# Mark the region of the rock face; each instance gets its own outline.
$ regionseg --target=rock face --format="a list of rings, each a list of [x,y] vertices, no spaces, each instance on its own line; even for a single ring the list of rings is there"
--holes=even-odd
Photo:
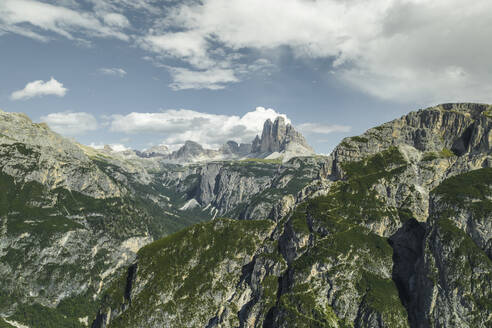
[[[124,284],[110,286],[99,312],[97,327],[158,327],[163,325],[197,327],[487,327],[491,325],[492,274],[491,249],[492,149],[491,106],[472,104],[446,104],[413,113],[368,131],[361,136],[345,139],[322,166],[317,167],[318,173],[308,187],[297,193],[297,198],[283,198],[278,201],[287,206],[265,230],[265,221],[249,219],[247,229],[242,222],[217,220],[189,229],[147,246],[148,251],[140,252],[136,262],[137,269],[127,298],[121,297]],[[239,228],[246,242],[251,231],[259,238],[252,244],[219,251],[215,248],[224,238],[224,230],[235,236],[237,232]],[[206,174],[216,178],[205,181],[203,199],[213,199],[215,192],[211,182],[218,179],[220,169],[209,167]],[[277,147],[273,125],[266,133],[269,151]],[[268,192],[289,188],[280,184],[271,184]],[[261,149],[263,136],[254,142],[253,149]],[[194,255],[181,259],[182,249]],[[210,248],[217,256],[207,261]],[[209,301],[196,303],[204,294]],[[165,263],[163,267],[156,268],[157,263]],[[121,281],[128,281],[128,275],[124,275]]]
[[[0,150],[0,169],[5,174],[17,177],[25,181],[34,181],[47,186],[51,189],[61,187],[78,191],[86,195],[96,198],[121,197],[125,192],[102,172],[90,159],[83,149],[76,144],[51,131],[45,124],[36,124],[23,114],[13,114],[0,111],[0,142],[2,146]],[[98,180],[98,185],[92,182]]]
[[[315,155],[314,151],[307,143],[304,137],[289,124],[287,126],[283,117],[278,117],[273,123],[268,119],[264,124],[261,138],[257,136],[251,144],[238,143],[232,140],[227,142],[217,150],[205,149],[199,144],[193,141],[186,141],[184,145],[179,149],[171,153],[166,150],[156,149],[143,152],[133,151],[137,156],[145,158],[156,157],[160,157],[162,161],[169,163],[183,164],[198,163],[204,163],[212,161],[231,160],[237,160],[249,158],[266,158],[270,159],[281,158],[285,162],[294,157]]]
[[[258,156],[271,157],[273,153],[276,158],[283,155],[288,159],[295,156],[304,156],[315,155],[314,151],[307,143],[304,137],[289,124],[286,125],[285,118],[278,116],[273,123],[268,119],[264,124],[261,138],[257,137],[254,139],[251,152],[254,154],[260,154]]]
[[[236,142],[231,140],[227,142],[218,150],[225,155],[244,157],[251,153],[252,144],[245,144],[243,143],[239,144]]]
[[[133,151],[116,152],[110,148],[98,151],[66,139],[51,131],[46,125],[32,123],[25,115],[0,112],[0,206],[0,315],[33,327],[57,326],[61,327],[78,326],[80,320],[91,322],[105,288],[129,265],[135,260],[136,252],[145,245],[189,225],[221,215],[237,218],[278,218],[286,214],[298,199],[305,197],[307,186],[317,178],[321,167],[328,166],[325,158],[294,159],[284,164],[277,160],[252,159],[187,165],[183,166],[169,163],[166,149],[154,148],[141,157]],[[173,155],[178,160],[215,156],[196,143],[188,142]],[[233,157],[249,153],[251,146],[229,142],[228,146]],[[285,186],[289,189],[282,193],[274,190]]]
[[[164,157],[170,154],[171,153],[167,146],[163,145],[157,145],[159,146],[154,146],[148,149],[141,152],[140,151],[136,151],[136,155],[145,158],[160,157]]]
[[[492,110],[491,106],[476,104],[446,104],[414,112],[370,130],[360,136],[345,139],[330,156],[297,157],[286,160],[234,157],[249,147],[230,142],[220,150],[219,159],[227,153],[235,160],[176,165],[159,156],[143,158],[96,151],[68,141],[21,115],[3,113],[5,121],[0,132],[2,166],[0,204],[0,316],[35,327],[69,327],[85,321],[94,327],[487,327],[492,324],[491,289]],[[262,137],[254,140],[251,151],[284,152],[304,143],[286,123],[278,120],[266,124]],[[193,142],[169,156],[195,158],[215,156]],[[199,221],[210,221],[184,228]]]

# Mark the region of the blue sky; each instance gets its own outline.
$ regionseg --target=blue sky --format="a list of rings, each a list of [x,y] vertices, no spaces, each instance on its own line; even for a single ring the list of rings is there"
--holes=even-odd
[[[260,129],[264,119],[283,114],[302,132],[317,152],[327,153],[345,136],[356,135],[373,126],[400,116],[411,110],[443,102],[458,101],[490,102],[492,97],[492,72],[490,39],[492,3],[488,1],[420,0],[366,0],[360,1],[338,0],[206,0],[202,1],[134,0],[37,1],[31,0],[1,0],[0,6],[0,108],[7,111],[27,113],[34,121],[45,121],[55,130],[84,144],[118,144],[138,149],[164,143],[176,148],[188,138],[214,148],[229,139],[248,143]]]

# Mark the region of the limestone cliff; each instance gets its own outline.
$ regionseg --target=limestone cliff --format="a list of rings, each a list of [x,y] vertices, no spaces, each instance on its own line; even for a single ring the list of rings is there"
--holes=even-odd
[[[314,151],[307,143],[304,137],[298,132],[294,128],[291,124],[286,124],[284,117],[278,116],[273,123],[269,119],[265,121],[262,133],[261,138],[257,137],[254,139],[251,152],[257,156],[272,158],[283,156],[287,160],[296,156],[306,156],[313,155]]]
[[[6,192],[0,195],[0,284],[0,314],[8,320],[43,328],[48,320],[61,327],[163,327],[487,327],[491,325],[491,263],[492,113],[490,105],[472,104],[445,104],[411,113],[354,137],[343,140],[330,156],[283,158],[234,158],[248,147],[230,143],[219,152],[233,155],[229,160],[180,165],[164,160],[167,155],[142,158],[89,149],[61,137],[21,115],[2,113],[0,137],[1,185]],[[257,137],[250,149],[257,154],[285,153],[294,145],[308,146],[292,127],[280,119],[266,123],[261,137]],[[172,156],[198,158],[209,155],[200,145],[189,143]],[[212,220],[183,229],[196,222]]]
[[[265,222],[252,220],[248,229],[243,229],[242,222],[215,220],[207,226],[196,227],[149,246],[153,251],[143,251],[139,253],[128,297],[120,297],[123,284],[111,286],[94,327],[159,326],[169,322],[171,326],[207,327],[487,327],[491,325],[491,246],[490,205],[492,185],[492,139],[490,106],[473,104],[448,104],[418,111],[368,131],[361,136],[346,139],[338,146],[305,192],[309,195],[292,202],[290,210],[276,218],[267,235],[259,234],[262,240],[250,246],[235,248],[216,253],[212,267],[203,266],[207,276],[202,279],[195,273],[209,248],[224,240],[222,229],[238,229],[246,235],[264,227]],[[179,256],[171,256],[173,242],[197,257],[181,261]],[[174,261],[171,266],[153,267],[157,262],[152,253]],[[200,293],[212,301],[202,305],[194,303]],[[244,259],[239,270],[235,254]],[[212,188],[199,188],[208,191],[205,195],[213,195]],[[203,245],[191,242],[207,240]]]

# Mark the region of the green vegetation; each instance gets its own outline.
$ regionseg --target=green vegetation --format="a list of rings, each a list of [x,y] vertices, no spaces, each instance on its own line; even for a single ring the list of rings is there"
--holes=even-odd
[[[365,294],[364,301],[366,306],[381,314],[388,327],[406,327],[408,326],[406,321],[407,313],[400,300],[397,289],[392,279],[386,278],[382,278],[368,271],[364,271],[361,278],[356,285],[360,294]]]
[[[149,280],[146,286],[132,301],[132,307],[116,320],[110,327],[125,327],[138,325],[140,315],[149,315],[157,310],[173,317],[179,313],[179,318],[175,318],[173,326],[183,326],[192,318],[206,323],[210,318],[210,314],[215,310],[213,302],[215,296],[225,303],[225,291],[230,288],[234,288],[239,278],[244,260],[253,254],[273,227],[273,223],[269,221],[236,221],[225,219],[219,219],[206,223],[198,224],[180,231],[146,246],[138,252],[138,271],[139,279]],[[122,278],[108,290],[103,300],[105,306],[115,308],[121,302],[126,280]],[[158,301],[159,294],[173,295],[164,303]],[[225,271],[226,262],[229,269]],[[131,310],[138,309],[138,313]]]
[[[482,114],[487,117],[490,118],[492,118],[492,109],[488,109],[488,110],[483,111]]]
[[[83,318],[87,316],[90,324],[90,321],[95,317],[100,306],[99,301],[100,300],[94,301],[92,296],[95,292],[93,290],[89,289],[86,293],[63,299],[58,305],[56,309],[58,313],[67,318],[72,318],[74,319]]]
[[[452,177],[446,180],[433,190],[433,193],[442,197],[445,202],[452,204],[457,204],[461,206],[472,203],[472,200],[488,201],[492,196],[492,168],[484,168],[482,169],[476,170],[463,174]]]
[[[490,216],[492,212],[492,168],[485,168],[476,170],[447,179],[431,192],[440,197],[441,201],[449,205],[440,216],[447,218],[451,218],[460,210],[465,209],[470,211],[473,215],[475,219],[482,219]]]
[[[328,231],[337,232],[345,230],[351,225],[369,222],[376,222],[384,218],[390,218],[395,221],[400,220],[398,210],[389,207],[381,200],[377,196],[371,187],[382,179],[391,179],[405,170],[406,162],[397,148],[393,147],[385,151],[358,162],[350,162],[342,165],[347,177],[345,181],[338,181],[332,186],[329,195],[307,201],[305,205],[299,206],[293,214],[291,221],[295,230],[306,234],[309,230],[306,220],[309,216],[315,221],[317,226],[321,226]]]
[[[423,158],[422,156],[422,161],[432,161],[436,159],[444,159],[456,156],[452,151],[446,148],[444,148],[439,152],[430,152],[424,153]]]
[[[225,167],[231,170],[239,172],[242,176],[259,178],[260,177],[269,177],[273,176],[278,169],[282,164],[282,158],[274,159],[269,159],[247,158],[249,159],[237,160],[239,161],[224,162]]]
[[[459,294],[452,297],[459,297],[464,307],[472,311],[470,326],[480,326],[488,320],[487,313],[492,313],[491,291],[488,287],[492,279],[492,262],[485,249],[484,241],[480,242],[480,237],[472,231],[490,220],[492,211],[492,168],[483,168],[448,178],[432,191],[432,195],[438,206],[431,223],[439,248],[434,251],[434,270],[429,273],[429,277],[434,283],[447,286],[447,290],[459,290]],[[457,217],[462,218],[467,217],[467,231],[462,226],[463,222],[458,223]],[[431,244],[431,249],[436,246]],[[467,232],[470,227],[471,232]]]
[[[353,137],[349,138],[353,141],[361,143],[366,143],[370,140],[364,137],[359,136],[355,136]]]
[[[264,309],[267,310],[274,306],[275,306],[277,299],[278,283],[279,277],[272,275],[268,275],[263,279],[262,284],[262,292],[263,290],[262,298],[264,302]]]
[[[359,226],[355,226],[344,231],[331,234],[318,241],[315,246],[294,262],[293,266],[297,271],[301,270],[307,273],[313,265],[330,259],[334,259],[341,254],[349,254],[353,251],[360,252],[360,261],[364,261],[361,265],[366,268],[372,264],[374,259],[381,259],[381,261],[390,261],[393,253],[392,249],[385,238],[380,237]],[[361,252],[369,254],[368,258]]]
[[[243,159],[239,161],[236,161],[236,162],[241,164],[250,162],[257,163],[272,164],[281,165],[282,163],[283,158],[281,157],[277,157],[279,158],[271,159],[252,158]]]
[[[353,150],[357,149],[357,147],[351,144],[344,140],[345,141],[343,141],[338,145],[341,147]]]
[[[492,261],[483,250],[479,248],[475,242],[462,230],[458,228],[452,220],[445,217],[440,217],[437,223],[437,227],[441,242],[443,243],[443,248],[450,252],[446,257],[446,271],[455,273],[459,278],[454,281],[455,286],[450,286],[452,289],[457,288],[464,293],[467,291],[470,293],[470,301],[480,303],[486,313],[492,313],[492,302],[490,302],[492,293],[489,289],[483,290],[480,286],[492,281]],[[479,300],[484,297],[489,298],[488,302],[483,302]]]
[[[319,327],[334,328],[349,328],[354,326],[345,320],[342,320],[338,318],[332,308],[328,305],[321,306],[316,300],[316,292],[310,289],[309,284],[304,284],[296,287],[296,291],[285,294],[280,297],[279,308],[282,312],[281,320],[287,324],[287,326],[303,328]]]
[[[18,307],[15,313],[9,319],[20,322],[27,325],[32,328],[58,328],[62,327],[71,328],[81,328],[85,326],[76,319],[74,318],[67,318],[54,309],[44,307],[38,304],[29,305],[21,304]]]
[[[290,224],[296,233],[311,234],[312,245],[297,259],[291,264],[295,283],[294,289],[286,294],[282,295],[278,306],[286,313],[286,322],[295,322],[298,327],[343,327],[352,324],[337,318],[331,304],[325,304],[316,287],[328,283],[323,279],[329,279],[331,285],[336,286],[335,299],[349,295],[355,297],[351,304],[361,304],[369,310],[380,314],[385,324],[391,327],[407,327],[407,313],[400,300],[396,286],[381,268],[391,270],[393,251],[386,239],[376,235],[362,226],[388,218],[398,224],[398,220],[406,221],[413,216],[408,210],[388,207],[371,188],[383,179],[389,181],[406,169],[407,163],[397,148],[392,147],[387,150],[357,162],[344,163],[342,167],[346,174],[346,180],[334,182],[328,195],[309,200],[297,207],[290,219]],[[312,276],[313,269],[330,268],[325,271]]]
[[[4,319],[0,317],[0,328],[15,328],[15,327],[7,323]]]

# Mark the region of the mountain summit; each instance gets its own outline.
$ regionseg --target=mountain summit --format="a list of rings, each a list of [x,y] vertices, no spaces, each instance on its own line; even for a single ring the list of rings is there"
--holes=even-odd
[[[273,158],[283,156],[287,159],[298,156],[305,156],[315,154],[314,150],[308,145],[304,137],[298,132],[294,128],[291,124],[286,124],[284,117],[278,116],[273,123],[270,119],[265,121],[261,138],[257,136],[254,140],[252,146],[252,153],[257,154],[261,157]]]
[[[44,125],[31,122],[25,115],[0,112],[0,315],[0,327],[27,325],[31,328],[72,327],[114,328],[119,327],[328,327],[394,328],[490,327],[492,267],[492,106],[479,104],[446,104],[416,111],[343,140],[329,156],[297,157],[284,161],[289,151],[306,145],[282,119],[266,122],[264,132],[256,138],[254,150],[231,141],[214,153],[217,158],[240,158],[280,154],[283,163],[259,159],[206,162],[200,158],[212,157],[202,146],[190,141],[173,154],[183,159],[195,157],[196,165],[170,165],[170,155],[142,159],[129,151],[95,150],[59,136]]]
[[[228,141],[217,150],[207,149],[198,143],[190,140],[186,141],[182,147],[172,153],[160,151],[146,152],[134,151],[137,156],[146,158],[157,157],[162,161],[180,164],[215,161],[220,160],[230,160],[250,158],[259,158],[274,159],[281,158],[284,162],[294,157],[311,156],[316,152],[311,148],[302,134],[295,130],[291,124],[287,124],[284,118],[279,116],[273,122],[269,119],[265,121],[261,135],[261,138],[257,135],[252,144],[238,143],[232,140]],[[167,147],[162,146],[167,152]]]

